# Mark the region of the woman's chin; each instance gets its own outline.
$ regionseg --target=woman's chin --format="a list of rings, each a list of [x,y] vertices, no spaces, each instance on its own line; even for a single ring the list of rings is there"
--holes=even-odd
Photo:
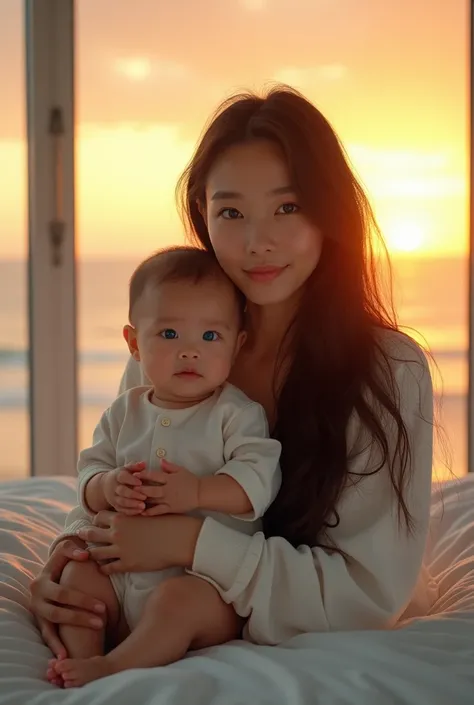
[[[259,306],[264,306],[287,305],[295,296],[298,290],[293,288],[274,286],[256,285],[251,287],[247,287],[243,292],[249,303]]]

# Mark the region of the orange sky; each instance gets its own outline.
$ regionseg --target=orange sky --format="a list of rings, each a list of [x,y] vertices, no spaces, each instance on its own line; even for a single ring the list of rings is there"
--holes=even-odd
[[[466,251],[467,198],[468,0],[435,1],[431,0],[205,0],[182,0],[80,0],[77,4],[78,250],[83,255],[142,255],[161,244],[178,240],[181,235],[173,204],[174,184],[209,113],[224,96],[239,87],[257,87],[269,80],[283,80],[299,88],[325,112],[344,141],[355,166],[367,188],[392,251],[414,248],[418,254],[459,254]],[[25,171],[22,30],[21,4],[18,0],[0,1],[0,258],[25,253]]]

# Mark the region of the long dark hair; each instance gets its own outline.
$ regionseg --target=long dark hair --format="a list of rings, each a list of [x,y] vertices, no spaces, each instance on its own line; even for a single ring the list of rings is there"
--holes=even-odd
[[[351,453],[363,450],[348,448],[347,433],[351,415],[359,418],[377,460],[371,474],[379,471],[386,465],[398,503],[400,521],[411,531],[414,524],[404,499],[411,472],[409,439],[400,411],[400,403],[392,369],[392,358],[380,339],[381,330],[398,331],[390,289],[384,297],[379,286],[377,262],[372,241],[379,232],[370,204],[333,129],[321,113],[297,91],[285,86],[276,86],[262,97],[251,93],[239,94],[225,101],[205,129],[194,155],[176,187],[179,205],[189,236],[206,249],[212,249],[207,228],[199,207],[205,202],[205,188],[208,175],[217,158],[231,145],[265,138],[279,145],[284,154],[304,212],[322,232],[324,240],[320,262],[307,283],[300,308],[280,352],[277,369],[288,363],[282,384],[276,384],[280,374],[275,375],[276,424],[273,433],[282,443],[282,489],[263,520],[266,536],[281,535],[296,546],[302,544],[328,546],[327,529],[340,523],[336,507],[346,485],[359,479],[350,471]],[[395,431],[395,448],[389,440],[386,417]]]

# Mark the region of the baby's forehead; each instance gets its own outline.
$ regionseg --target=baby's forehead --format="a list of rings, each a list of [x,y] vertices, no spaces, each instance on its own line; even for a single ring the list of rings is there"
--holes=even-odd
[[[152,285],[148,286],[140,303],[141,312],[149,317],[153,312],[157,317],[172,316],[191,320],[202,317],[208,318],[212,317],[227,320],[232,319],[239,315],[239,304],[237,294],[232,284],[223,279],[212,278],[195,282],[191,281],[175,281]]]

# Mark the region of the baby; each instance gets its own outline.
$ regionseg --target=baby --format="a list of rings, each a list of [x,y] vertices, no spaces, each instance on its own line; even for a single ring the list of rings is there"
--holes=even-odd
[[[211,253],[194,248],[182,247],[161,251],[143,262],[133,274],[130,284],[129,321],[123,332],[132,356],[141,363],[151,386],[134,388],[120,395],[104,413],[94,433],[93,446],[80,453],[78,490],[80,506],[71,512],[65,525],[68,533],[89,525],[96,512],[112,508],[119,512],[149,516],[167,513],[214,513],[220,521],[250,534],[260,529],[258,521],[280,490],[280,444],[269,437],[264,409],[226,381],[246,335],[243,331],[244,302]],[[70,658],[50,661],[49,677],[55,683],[60,677],[66,687],[77,686],[127,668],[161,666],[180,659],[192,648],[224,642],[239,637],[242,624],[230,606],[224,604],[216,589],[209,583],[178,568],[150,573],[116,573],[106,577],[92,561],[67,564],[60,583],[85,591],[107,605],[107,634],[114,633],[115,648],[104,654],[105,632],[73,626],[61,626],[60,633]],[[203,592],[203,608],[211,617],[207,636],[196,635],[192,620],[182,620],[178,609],[173,617],[160,607],[160,584],[175,575],[184,575],[180,580],[194,580]],[[163,470],[163,485],[144,485],[136,472],[145,468]],[[230,611],[232,618],[223,619],[223,609]]]

